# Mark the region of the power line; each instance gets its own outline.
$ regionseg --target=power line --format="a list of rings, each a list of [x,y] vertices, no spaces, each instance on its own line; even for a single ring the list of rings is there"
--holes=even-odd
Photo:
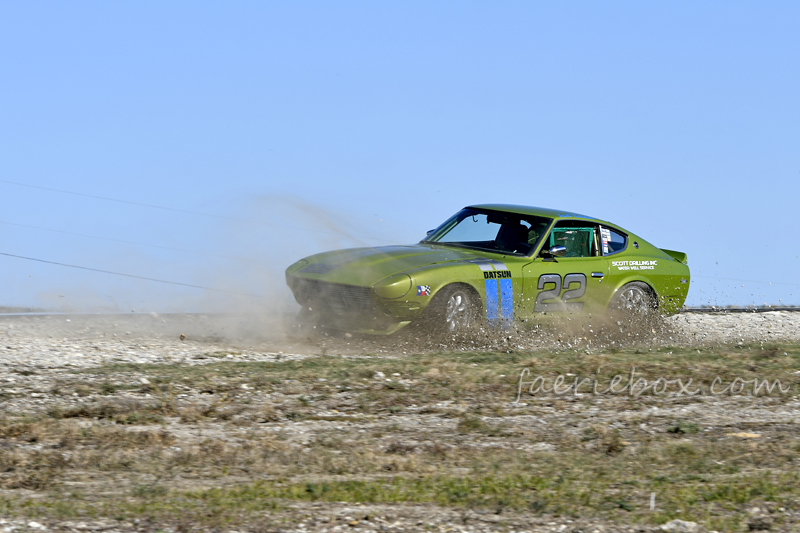
[[[146,207],[182,213],[243,222],[266,225],[277,225],[272,223],[256,221],[234,217],[194,211],[164,206],[120,199],[88,194],[22,183],[8,180],[0,179],[0,182],[19,186],[84,197],[126,204]],[[308,231],[321,231],[319,230],[314,230],[308,229]],[[297,229],[307,229],[305,228],[294,228]]]
[[[68,231],[10,222],[0,220],[0,224],[4,224],[33,229],[83,237],[135,245],[162,249],[202,255],[250,262],[262,264],[260,261],[244,258],[191,250],[182,249],[138,242],[99,236],[91,235]]]
[[[49,191],[101,200],[162,210],[215,218],[220,219],[254,224],[271,226],[280,228],[338,235],[338,233],[321,229],[316,229],[259,221],[228,216],[182,209],[159,205],[101,196],[34,185],[2,179],[0,179],[0,182],[30,188]],[[366,239],[369,240],[377,240],[375,239]]]
[[[258,298],[264,297],[251,294],[210,287],[202,286],[147,277],[110,271],[88,267],[68,264],[52,261],[35,258],[0,252],[0,255],[43,263],[72,268],[109,274],[132,278],[167,284],[182,286],[204,290],[208,290]]]

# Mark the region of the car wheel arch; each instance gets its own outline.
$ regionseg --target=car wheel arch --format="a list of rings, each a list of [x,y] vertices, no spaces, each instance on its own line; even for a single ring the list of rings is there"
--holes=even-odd
[[[457,282],[452,282],[445,284],[438,288],[436,290],[431,296],[431,301],[441,294],[443,294],[447,291],[457,288],[462,288],[470,292],[474,298],[474,302],[480,306],[481,312],[485,307],[485,298],[483,297],[475,286],[467,282],[461,281]]]

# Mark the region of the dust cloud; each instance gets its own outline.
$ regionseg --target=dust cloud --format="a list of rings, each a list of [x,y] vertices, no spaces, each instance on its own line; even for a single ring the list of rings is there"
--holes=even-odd
[[[364,217],[338,212],[291,197],[263,195],[245,198],[219,218],[199,221],[191,233],[166,221],[162,224],[163,240],[178,243],[162,252],[131,245],[122,248],[93,243],[91,248],[79,249],[72,263],[88,265],[105,265],[100,269],[174,282],[170,284],[103,273],[54,268],[49,286],[36,289],[36,311],[69,315],[71,319],[44,321],[51,335],[80,336],[87,326],[95,331],[105,328],[109,333],[134,337],[185,336],[198,340],[231,343],[252,347],[291,348],[296,342],[294,324],[299,307],[285,283],[284,271],[289,265],[306,256],[336,249],[397,244],[410,236],[374,216]],[[9,308],[9,312],[30,312],[30,308]],[[82,320],[79,315],[92,315],[91,320]]]
[[[290,197],[260,196],[244,199],[227,218],[199,227],[196,235],[182,238],[202,252],[188,261],[184,255],[151,256],[132,246],[117,256],[119,272],[162,272],[153,277],[176,281],[186,285],[167,285],[141,279],[109,278],[100,273],[77,282],[68,279],[56,289],[39,293],[42,307],[70,315],[71,319],[39,321],[52,335],[81,336],[101,332],[133,338],[179,337],[252,349],[351,354],[378,353],[395,354],[446,351],[530,351],[542,349],[588,350],[609,349],[636,344],[672,343],[677,336],[671,322],[656,316],[644,322],[618,321],[603,316],[513,323],[496,329],[480,326],[457,336],[434,330],[422,320],[389,337],[372,337],[303,326],[296,318],[299,308],[285,282],[284,270],[302,257],[330,250],[414,242],[413,229],[378,223],[375,219],[340,213]],[[91,319],[80,317],[91,313]]]

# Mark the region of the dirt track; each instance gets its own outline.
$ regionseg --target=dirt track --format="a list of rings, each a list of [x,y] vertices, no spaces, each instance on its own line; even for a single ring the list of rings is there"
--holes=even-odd
[[[793,530],[800,526],[800,501],[790,484],[798,485],[796,451],[800,450],[800,403],[797,396],[800,312],[724,315],[678,315],[636,341],[612,344],[583,330],[572,335],[508,333],[449,350],[440,343],[416,343],[413,336],[377,340],[346,336],[310,338],[287,332],[278,319],[264,327],[246,318],[203,316],[12,317],[0,319],[0,473],[2,530],[141,530],[320,531],[361,529],[399,531],[660,531],[661,524],[680,519],[718,528]],[[616,374],[626,374],[632,367],[651,381],[692,377],[705,391],[694,396],[676,394],[675,388],[662,394],[591,394],[589,385],[577,394],[532,393],[525,387],[517,400],[520,370],[543,376],[596,374],[602,388]],[[787,393],[716,395],[706,390],[715,375],[726,385],[735,379],[780,379]],[[195,501],[191,491],[239,487],[255,492],[256,506],[240,494]],[[760,492],[748,489],[755,477],[771,483]],[[464,490],[459,479],[471,480]]]

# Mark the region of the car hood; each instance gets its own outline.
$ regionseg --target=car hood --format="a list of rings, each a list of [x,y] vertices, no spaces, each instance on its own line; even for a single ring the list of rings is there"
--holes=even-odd
[[[365,286],[370,286],[387,277],[421,267],[436,264],[474,259],[480,256],[474,252],[419,244],[413,245],[350,249],[328,252],[311,256],[305,259],[309,264],[293,271],[291,275],[337,283]]]

